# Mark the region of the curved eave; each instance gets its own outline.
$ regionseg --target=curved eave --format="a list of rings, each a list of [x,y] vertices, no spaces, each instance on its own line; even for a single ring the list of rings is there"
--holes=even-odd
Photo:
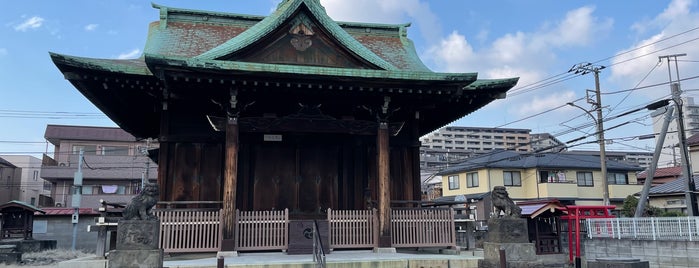
[[[286,21],[304,4],[310,12],[330,34],[348,50],[365,60],[385,70],[396,70],[397,68],[374,53],[356,40],[327,15],[323,7],[315,0],[290,0],[281,4],[274,13],[267,17],[244,32],[224,43],[196,57],[196,58],[208,60],[218,59],[230,55],[251,45],[265,37],[279,27]]]
[[[440,82],[455,84],[461,84],[465,86],[477,80],[477,73],[448,73],[420,72],[397,70],[380,70],[339,68],[295,65],[286,65],[229,61],[213,60],[193,59],[146,54],[145,61],[149,68],[151,68],[151,72],[156,73],[156,69],[160,67],[184,68],[189,69],[208,70],[214,72],[219,72],[224,71],[230,74],[241,73],[256,73],[262,75],[294,75],[323,77],[350,78],[357,78],[371,80],[388,80],[423,83]]]
[[[157,137],[159,120],[154,112],[152,101],[155,97],[155,92],[159,92],[161,85],[157,77],[153,76],[142,59],[122,60],[96,59],[63,55],[55,53],[50,53],[52,60],[65,77],[75,88],[108,117],[121,128],[137,138]],[[136,121],[132,118],[141,118]]]
[[[146,65],[142,58],[121,60],[117,59],[99,59],[82,57],[72,56],[49,52],[52,61],[60,68],[60,66],[68,66],[85,69],[88,69],[96,71],[102,71],[127,74],[152,76],[152,74]]]

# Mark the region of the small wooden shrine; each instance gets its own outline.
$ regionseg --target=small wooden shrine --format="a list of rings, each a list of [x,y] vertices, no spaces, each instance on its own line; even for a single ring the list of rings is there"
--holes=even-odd
[[[409,24],[396,25],[340,22],[331,19],[317,0],[284,0],[270,16],[244,15],[174,8],[154,5],[160,12],[160,20],[151,23],[143,55],[139,59],[123,60],[85,58],[51,53],[51,57],[65,77],[85,96],[122,128],[137,137],[159,140],[158,178],[162,201],[224,201],[224,236],[231,239],[234,210],[271,210],[288,208],[293,218],[318,218],[327,209],[366,209],[368,205],[378,207],[382,238],[389,237],[389,210],[392,200],[413,201],[420,200],[419,137],[454,121],[505,95],[517,82],[517,78],[486,80],[477,79],[477,73],[439,73],[430,71],[420,60],[406,32]]]
[[[44,214],[46,213],[42,210],[29,204],[17,200],[13,200],[4,204],[0,205],[1,223],[1,227],[2,239],[15,238],[22,238],[25,240],[32,239],[33,231],[33,217],[36,212]]]

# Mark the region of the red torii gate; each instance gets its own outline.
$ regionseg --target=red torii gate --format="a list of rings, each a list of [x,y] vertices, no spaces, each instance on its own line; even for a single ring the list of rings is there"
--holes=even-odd
[[[617,207],[612,205],[606,206],[580,206],[573,205],[564,207],[569,214],[560,218],[564,220],[568,220],[568,237],[569,259],[570,263],[573,263],[574,257],[578,259],[581,255],[580,250],[581,249],[580,242],[580,220],[595,218],[612,218],[616,217],[609,212]],[[573,225],[575,230],[575,257],[573,254],[572,231]]]

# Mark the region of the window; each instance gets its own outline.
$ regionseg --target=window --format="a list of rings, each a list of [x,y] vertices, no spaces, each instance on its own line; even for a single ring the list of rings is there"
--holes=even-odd
[[[36,199],[35,197],[31,197],[30,202],[31,205],[34,206],[36,205]]]
[[[37,170],[33,171],[33,180],[36,181],[37,181],[39,176],[39,172],[40,171]]]
[[[607,180],[608,184],[611,184],[624,185],[628,184],[628,177],[626,173],[611,172],[607,174]]]
[[[95,155],[96,153],[96,145],[73,145],[72,148],[72,153],[75,154],[79,154],[81,150],[82,150],[85,155]]]
[[[479,185],[478,177],[478,173],[474,172],[472,173],[467,173],[467,187],[469,188],[478,187]]]
[[[51,186],[52,186],[51,182],[47,181],[44,181],[43,186],[43,190],[47,191],[51,191]]]
[[[453,175],[448,177],[449,188],[450,190],[459,189],[459,176],[457,175]]]
[[[505,186],[521,186],[521,173],[518,171],[503,171],[503,175],[504,183]]]
[[[568,182],[566,178],[565,172],[561,170],[540,170],[539,173],[540,183],[566,183]]]
[[[127,146],[102,146],[102,155],[120,155],[125,156],[123,155],[128,155],[129,151],[129,147]]]
[[[594,186],[592,172],[577,172],[577,182],[578,186],[590,186],[588,187]]]

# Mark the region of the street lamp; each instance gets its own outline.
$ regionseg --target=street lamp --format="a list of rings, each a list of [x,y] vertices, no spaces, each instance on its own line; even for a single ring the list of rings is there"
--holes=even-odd
[[[603,119],[601,115],[601,107],[597,104],[598,117],[596,120],[596,125],[598,137],[598,141],[600,149],[600,161],[602,177],[603,197],[603,205],[607,206],[610,204],[609,199],[609,190],[607,178],[606,156],[605,145],[605,141],[603,127]],[[576,107],[582,110],[588,114],[594,121],[595,119],[591,112],[571,102],[566,103],[571,106]]]

